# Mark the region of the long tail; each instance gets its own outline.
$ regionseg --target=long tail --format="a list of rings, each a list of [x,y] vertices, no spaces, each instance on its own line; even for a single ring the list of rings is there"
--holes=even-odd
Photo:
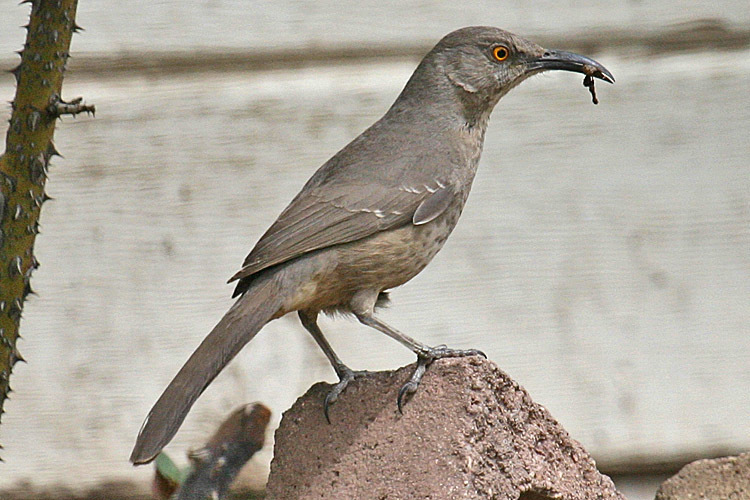
[[[198,347],[171,382],[150,411],[142,426],[129,460],[136,465],[150,462],[175,435],[193,404],[215,377],[278,311],[283,299],[279,285],[272,276],[258,281],[234,304]]]

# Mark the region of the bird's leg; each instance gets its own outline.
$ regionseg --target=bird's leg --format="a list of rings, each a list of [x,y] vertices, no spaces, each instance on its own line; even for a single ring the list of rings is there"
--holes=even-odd
[[[432,347],[425,345],[391,327],[371,314],[360,313],[355,315],[361,323],[382,332],[406,346],[417,355],[417,366],[409,380],[400,389],[397,400],[399,411],[402,412],[404,400],[415,393],[426,370],[434,360],[449,357],[460,357],[478,355],[487,358],[482,351],[475,349],[452,349],[443,345]]]
[[[350,382],[356,378],[367,375],[370,372],[364,371],[354,371],[344,364],[333,350],[317,324],[317,312],[309,312],[299,311],[298,314],[302,324],[308,332],[312,335],[316,342],[323,351],[339,377],[339,381],[327,395],[324,402],[324,413],[327,421],[330,425],[329,410],[330,405],[334,403]]]

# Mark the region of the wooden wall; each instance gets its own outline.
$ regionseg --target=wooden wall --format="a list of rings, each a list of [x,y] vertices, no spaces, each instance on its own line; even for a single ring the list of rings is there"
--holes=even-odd
[[[57,200],[45,205],[37,252],[42,265],[32,280],[39,295],[26,304],[20,348],[29,363],[17,367],[0,434],[4,460],[0,489],[21,480],[78,487],[111,479],[145,478],[150,468],[132,469],[126,459],[144,415],[178,368],[230,304],[227,280],[263,231],[318,166],[386,110],[418,61],[410,54],[460,25],[491,24],[560,41],[600,32],[660,33],[686,21],[713,19],[740,31],[750,18],[747,2],[699,3],[658,2],[508,3],[361,2],[358,9],[341,9],[329,2],[165,2],[140,5],[81,1],[79,21],[87,30],[73,41],[74,56],[83,54],[64,84],[67,98],[82,95],[97,106],[96,118],[62,119],[56,142],[65,159],[54,161],[48,192]],[[598,85],[601,104],[594,107],[576,74],[542,75],[513,91],[494,112],[474,190],[459,227],[431,266],[392,296],[394,304],[384,315],[387,321],[427,343],[480,348],[532,393],[611,471],[750,448],[750,108],[747,104],[748,48],[652,54],[595,38],[596,57],[615,73],[617,85]],[[241,403],[258,400],[272,407],[276,418],[314,381],[336,379],[326,361],[294,317],[270,324],[204,394],[169,450],[177,457],[206,437],[220,417]],[[364,45],[403,47],[404,56],[258,71],[163,71],[106,73],[97,64],[127,54],[176,52],[207,57],[231,49],[305,51]],[[354,368],[389,369],[413,361],[410,353],[394,342],[345,319],[322,322],[340,356]],[[0,27],[0,61],[13,62],[10,53],[22,44],[24,7],[5,6]],[[0,78],[0,100],[13,98],[12,78]]]

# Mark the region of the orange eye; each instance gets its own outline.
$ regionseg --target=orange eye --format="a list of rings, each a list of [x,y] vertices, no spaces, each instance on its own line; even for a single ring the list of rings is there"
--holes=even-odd
[[[508,48],[504,46],[498,46],[493,49],[493,54],[494,58],[498,61],[502,61],[506,60],[509,56],[510,52]]]

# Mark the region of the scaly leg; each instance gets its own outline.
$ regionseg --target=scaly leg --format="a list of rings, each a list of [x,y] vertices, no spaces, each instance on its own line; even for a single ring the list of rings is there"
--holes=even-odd
[[[371,314],[355,314],[360,322],[377,330],[400,342],[414,352],[417,356],[417,366],[409,380],[400,389],[397,401],[399,410],[402,414],[404,400],[415,393],[424,374],[431,363],[438,359],[449,357],[460,357],[478,355],[487,357],[482,351],[475,349],[460,350],[447,348],[443,345],[432,347],[423,344],[391,327]]]
[[[356,378],[367,375],[370,372],[364,371],[353,371],[343,363],[333,350],[317,324],[317,313],[299,311],[298,314],[302,324],[308,332],[312,335],[316,342],[323,351],[339,377],[339,381],[327,395],[324,402],[324,413],[327,421],[330,425],[329,410],[330,405],[334,403],[350,382]]]

